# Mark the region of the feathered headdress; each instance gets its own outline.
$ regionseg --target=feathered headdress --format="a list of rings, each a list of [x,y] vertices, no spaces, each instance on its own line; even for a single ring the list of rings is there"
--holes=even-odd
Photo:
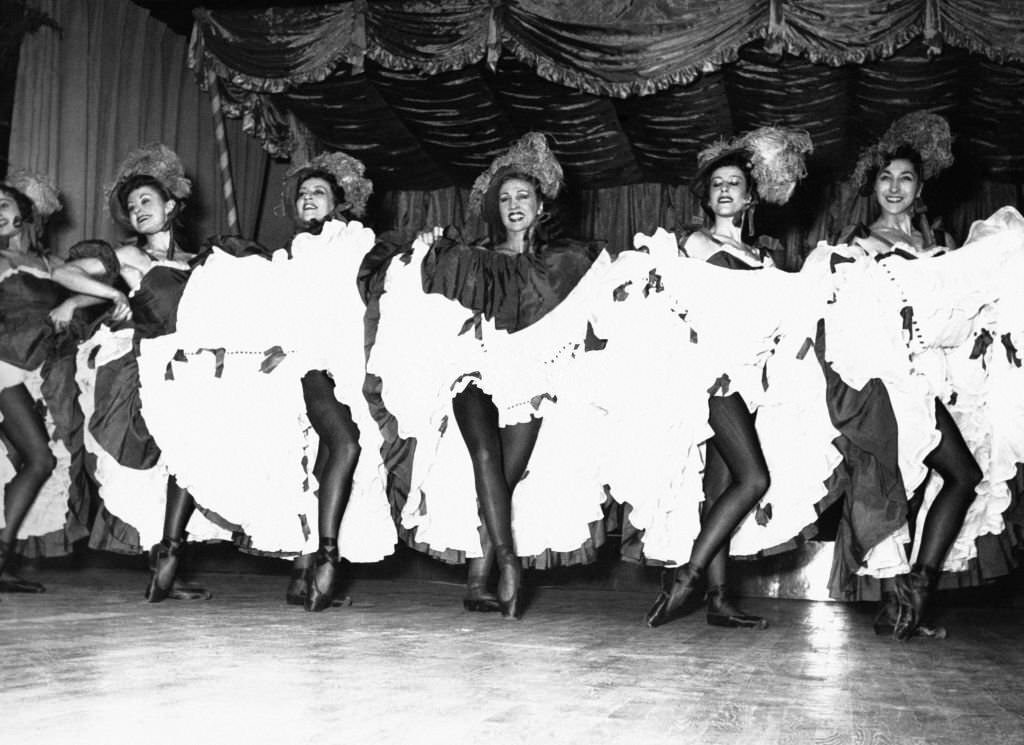
[[[849,180],[863,191],[875,172],[884,165],[886,158],[902,146],[908,146],[920,155],[922,163],[922,180],[927,181],[953,164],[952,137],[948,121],[940,115],[926,111],[918,111],[907,114],[893,122],[885,133],[877,142],[863,150]]]
[[[10,173],[4,183],[27,197],[33,205],[33,209],[37,218],[33,221],[40,224],[52,215],[62,209],[58,191],[50,181],[42,175],[20,169]]]
[[[112,217],[123,226],[129,227],[128,215],[122,205],[119,192],[129,179],[136,176],[148,176],[159,182],[175,200],[185,200],[191,195],[192,182],[185,176],[184,168],[178,155],[164,144],[152,143],[141,147],[131,152],[120,165],[115,179],[106,189],[109,210]]]
[[[350,205],[351,212],[358,217],[365,213],[365,208],[373,188],[372,181],[364,177],[365,165],[358,159],[342,152],[341,151],[321,153],[308,162],[291,168],[286,175],[286,183],[292,186],[289,191],[292,198],[298,186],[307,175],[319,171],[329,174],[343,191],[345,199]]]
[[[549,147],[547,139],[542,133],[531,132],[526,134],[504,153],[494,159],[487,170],[480,174],[473,184],[469,199],[469,209],[472,214],[486,212],[492,190],[498,189],[504,179],[504,174],[515,172],[529,175],[538,182],[541,194],[548,199],[554,199],[560,191],[563,181],[563,169]]]
[[[718,167],[730,161],[741,160],[750,172],[760,198],[766,202],[779,205],[785,204],[791,197],[796,185],[806,174],[805,157],[814,150],[810,136],[806,131],[780,127],[770,126],[756,129],[731,140],[722,139],[701,151],[698,157],[698,169],[691,184],[691,190],[697,197],[702,205],[706,202],[708,175]]]

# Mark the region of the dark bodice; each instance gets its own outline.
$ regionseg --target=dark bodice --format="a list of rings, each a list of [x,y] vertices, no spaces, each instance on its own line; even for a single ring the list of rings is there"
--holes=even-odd
[[[174,332],[176,327],[176,316],[179,303],[189,276],[189,271],[175,267],[155,265],[145,274],[138,289],[129,298],[134,328],[138,337],[150,338]]]
[[[523,329],[541,318],[560,303],[573,289],[590,266],[601,248],[597,244],[563,240],[539,246],[535,252],[520,254],[506,254],[491,250],[487,243],[467,244],[451,233],[437,240],[423,261],[422,268],[423,288],[425,292],[441,294],[494,321],[497,328],[512,331]]]
[[[68,292],[50,280],[41,278],[27,272],[18,271],[7,276],[0,284],[0,359],[23,369],[33,369],[42,363],[50,353],[54,344],[55,330],[49,319],[49,312],[68,297]]]

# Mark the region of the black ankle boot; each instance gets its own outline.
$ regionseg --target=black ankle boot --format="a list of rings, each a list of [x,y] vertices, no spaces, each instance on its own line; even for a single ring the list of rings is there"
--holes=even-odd
[[[472,612],[496,612],[501,609],[495,594],[488,592],[487,587],[489,576],[489,562],[485,557],[468,559],[467,564],[467,578],[466,593],[463,599],[464,610]]]
[[[511,547],[505,546],[495,546],[495,553],[499,574],[497,601],[502,617],[509,619],[520,619],[522,612],[521,597],[520,592],[522,567],[519,558]]]
[[[895,592],[883,592],[880,607],[874,619],[873,630],[877,636],[893,636],[899,615],[899,604]],[[914,637],[944,639],[948,636],[946,627],[936,625],[934,626],[923,623],[919,623],[913,634]]]
[[[765,618],[744,613],[734,606],[726,596],[726,585],[715,585],[708,588],[706,617],[708,624],[722,627],[735,628],[766,629],[769,624]]]
[[[342,562],[336,540],[332,539],[321,539],[320,547],[314,557],[314,564],[307,574],[307,583],[304,607],[307,611],[319,612],[331,607],[336,607],[345,603],[336,599],[337,590],[340,583]]]
[[[186,535],[179,539],[165,537],[150,549],[149,558],[151,577],[145,595],[147,602],[156,603],[165,599],[184,600],[206,600],[211,598],[212,594],[202,587],[185,585],[176,580],[176,573],[180,557],[186,541]]]
[[[894,639],[904,641],[914,636],[921,626],[922,616],[933,588],[937,581],[939,571],[916,563],[909,574],[897,576],[894,581],[894,589],[898,607],[898,612],[893,632]]]
[[[15,593],[40,593],[45,592],[45,588],[42,584],[24,579],[12,573],[7,571],[7,567],[14,554],[12,545],[7,542],[0,541],[0,592]]]
[[[297,557],[293,560],[291,572],[289,576],[289,583],[286,589],[286,604],[304,606],[307,593],[308,576],[312,569],[314,554],[306,554]]]
[[[699,600],[698,596],[703,580],[703,570],[687,563],[673,570],[667,569],[663,570],[661,578],[661,590],[654,603],[646,614],[646,622],[649,627],[657,627],[682,616],[693,610],[691,601]]]

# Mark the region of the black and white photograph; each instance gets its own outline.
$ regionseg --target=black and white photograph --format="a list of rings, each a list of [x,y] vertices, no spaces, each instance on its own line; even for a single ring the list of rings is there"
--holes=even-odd
[[[0,737],[29,744],[471,745],[1024,745],[1024,2],[1005,0],[0,0]]]

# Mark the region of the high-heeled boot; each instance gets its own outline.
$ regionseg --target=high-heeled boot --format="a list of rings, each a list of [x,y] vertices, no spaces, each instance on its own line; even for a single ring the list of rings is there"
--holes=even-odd
[[[898,613],[893,632],[894,638],[901,641],[911,638],[920,627],[923,613],[931,592],[937,581],[938,570],[916,563],[908,574],[897,576],[894,581],[894,590],[898,605]]]
[[[0,592],[37,593],[45,592],[45,587],[40,583],[27,580],[7,571],[7,567],[14,554],[11,544],[0,540]]]
[[[499,575],[497,591],[497,601],[502,617],[510,619],[520,619],[522,612],[521,596],[520,592],[522,567],[519,558],[511,547],[500,545],[495,547],[495,554]]]
[[[708,588],[707,597],[706,616],[708,624],[722,627],[735,628],[766,629],[769,625],[767,620],[762,617],[745,613],[737,608],[728,598],[725,585],[715,585]]]
[[[464,610],[472,612],[496,612],[501,610],[497,596],[487,590],[487,584],[490,572],[490,562],[487,557],[481,557],[467,560],[467,581],[466,594],[463,599]]]
[[[880,606],[873,622],[873,629],[876,635],[883,636],[892,636],[899,616],[899,605],[894,591],[883,591]],[[943,639],[947,637],[947,629],[942,626],[919,623],[913,635],[915,637]]]
[[[288,584],[286,591],[286,604],[304,606],[307,593],[308,578],[313,566],[314,554],[305,554],[294,558]]]
[[[187,536],[176,539],[165,537],[150,549],[149,562],[151,573],[150,581],[145,594],[146,602],[157,603],[165,599],[182,600],[206,600],[211,598],[212,594],[202,587],[180,583],[176,578],[177,569]]]
[[[673,570],[663,570],[661,577],[661,590],[654,603],[646,614],[646,622],[649,627],[657,627],[689,613],[693,608],[693,601],[700,600],[698,596],[703,580],[704,571],[687,563]]]
[[[316,612],[322,611],[329,607],[335,607],[345,604],[336,597],[341,578],[341,569],[343,561],[340,557],[336,539],[330,538],[321,538],[320,546],[314,557],[314,565],[308,573],[307,578],[307,587],[304,607],[307,611]]]

